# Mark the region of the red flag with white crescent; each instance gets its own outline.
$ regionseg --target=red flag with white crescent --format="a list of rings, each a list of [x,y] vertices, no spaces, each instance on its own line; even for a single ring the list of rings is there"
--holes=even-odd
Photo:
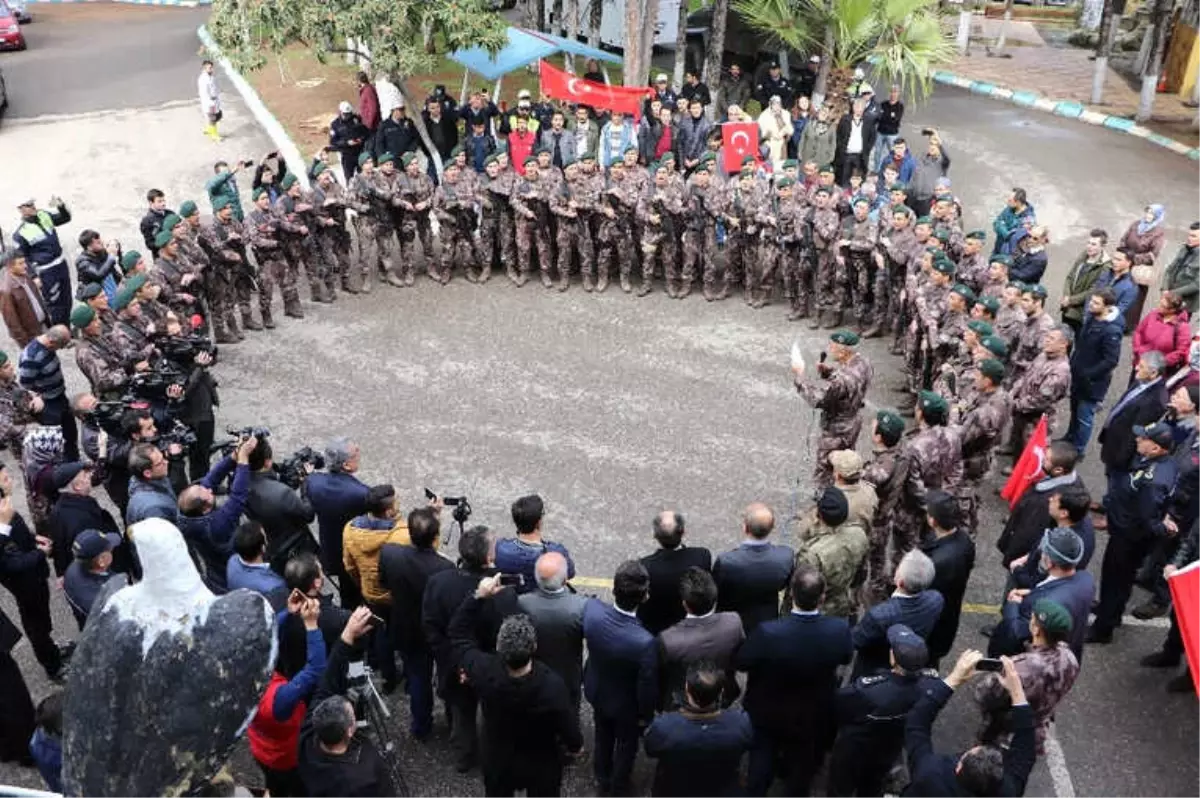
[[[1184,645],[1187,661],[1195,689],[1200,690],[1200,634],[1200,562],[1195,562],[1177,572],[1167,580],[1172,595],[1176,617]],[[1182,528],[1179,533],[1188,534]]]
[[[726,123],[722,125],[723,165],[725,173],[731,175],[739,173],[744,159],[747,155],[754,157],[757,164],[759,158],[759,129],[757,124],[752,121],[742,123]]]
[[[1027,488],[1043,476],[1043,462],[1048,446],[1048,429],[1046,416],[1042,415],[1033,433],[1029,439],[1000,495],[1009,501],[1010,508],[1014,507]]]
[[[633,87],[613,86],[581,78],[559,69],[542,60],[539,64],[540,88],[543,93],[550,97],[572,103],[584,104],[600,110],[616,111],[627,115],[640,116],[643,100],[651,90],[649,87]]]

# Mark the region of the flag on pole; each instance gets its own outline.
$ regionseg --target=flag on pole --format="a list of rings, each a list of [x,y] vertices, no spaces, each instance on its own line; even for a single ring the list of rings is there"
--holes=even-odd
[[[1041,478],[1043,474],[1042,466],[1048,445],[1048,429],[1046,416],[1042,415],[1034,431],[1014,467],[1012,473],[1001,492],[1001,497],[1008,500],[1011,508],[1015,506],[1027,488]]]
[[[1200,560],[1178,571],[1167,580],[1172,597],[1174,610],[1185,649],[1186,657],[1195,688],[1200,692]]]
[[[759,129],[757,124],[753,122],[737,123],[727,123],[721,124],[722,134],[723,156],[723,167],[726,174],[735,175],[739,173],[746,155],[754,156],[756,164],[759,159]]]
[[[559,69],[542,60],[539,65],[540,88],[543,93],[553,98],[572,103],[585,104],[597,109],[613,111],[634,116],[640,116],[642,105],[648,92],[653,91],[648,87],[634,87],[614,86],[581,78]]]

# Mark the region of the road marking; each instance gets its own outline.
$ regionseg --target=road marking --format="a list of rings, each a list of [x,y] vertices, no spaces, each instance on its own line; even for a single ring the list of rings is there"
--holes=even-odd
[[[1044,743],[1046,765],[1050,774],[1056,798],[1075,798],[1075,792],[1063,750],[1056,736],[1056,723],[1050,723]]]

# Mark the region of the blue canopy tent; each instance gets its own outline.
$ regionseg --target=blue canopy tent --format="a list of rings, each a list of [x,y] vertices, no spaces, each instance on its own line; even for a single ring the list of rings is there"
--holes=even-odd
[[[490,81],[495,81],[492,100],[497,102],[503,75],[560,52],[566,52],[585,58],[593,58],[602,62],[618,64],[622,62],[620,57],[566,38],[510,26],[506,31],[508,43],[493,56],[479,46],[459,50],[448,55],[450,59],[463,66],[468,71],[464,75],[460,104],[466,101],[469,72],[475,72]]]

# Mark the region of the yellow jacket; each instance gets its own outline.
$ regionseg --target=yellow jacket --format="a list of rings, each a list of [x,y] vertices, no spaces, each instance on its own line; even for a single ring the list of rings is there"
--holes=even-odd
[[[366,603],[390,605],[392,598],[386,586],[381,585],[379,579],[379,558],[383,544],[392,543],[407,546],[412,544],[405,520],[399,517],[392,519],[378,519],[364,515],[354,519],[345,526],[343,534],[343,561],[347,574],[358,584]]]

